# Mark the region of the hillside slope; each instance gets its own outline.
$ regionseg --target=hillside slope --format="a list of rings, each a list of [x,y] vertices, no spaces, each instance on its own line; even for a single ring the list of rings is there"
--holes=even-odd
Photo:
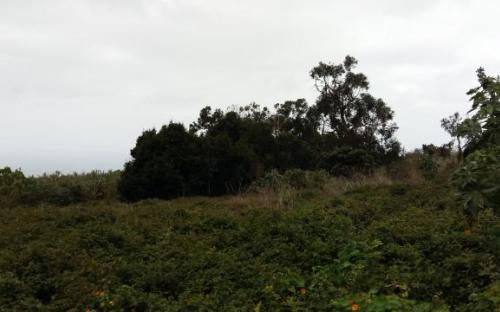
[[[361,187],[336,195],[316,190],[303,190],[294,200],[293,205],[282,205],[261,195],[252,195],[216,198],[188,198],[169,201],[150,200],[132,204],[99,202],[63,207],[48,206],[0,210],[0,311],[22,310],[175,311],[218,310],[271,311],[329,310],[338,311],[491,311],[499,308],[500,225],[490,212],[483,213],[475,229],[467,229],[449,189],[437,183],[422,183],[417,185],[399,184]]]

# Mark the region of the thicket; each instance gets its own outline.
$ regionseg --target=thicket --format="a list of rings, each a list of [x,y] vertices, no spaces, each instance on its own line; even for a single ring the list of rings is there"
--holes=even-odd
[[[400,145],[393,136],[397,127],[392,121],[394,112],[380,99],[376,99],[368,93],[369,84],[366,76],[353,71],[358,61],[348,55],[342,64],[329,64],[321,63],[310,72],[320,94],[315,104],[309,106],[303,98],[275,105],[273,110],[254,104],[224,112],[207,107],[201,110],[198,120],[187,129],[181,124],[171,122],[158,130],[147,130],[137,140],[136,146],[131,151],[132,160],[126,164],[119,185],[119,191],[123,199],[132,201],[147,198],[159,198],[166,199],[190,195],[217,195],[240,192],[258,178],[272,170],[284,171],[292,169],[313,170],[323,170],[335,176],[351,176],[356,173],[368,173],[378,166],[396,159],[401,155]]]
[[[424,149],[403,155],[395,161],[372,170],[367,174],[360,171],[347,177],[343,176],[335,177],[325,170],[312,170],[292,169],[283,171],[273,170],[266,172],[256,179],[240,194],[251,193],[258,193],[263,197],[279,198],[283,205],[289,205],[297,195],[298,190],[306,186],[311,192],[313,185],[319,192],[327,189],[346,190],[361,185],[367,180],[372,184],[386,185],[396,181],[407,183],[420,183],[424,181],[449,176],[451,171],[456,168],[456,162],[448,156],[427,152],[424,145]],[[102,201],[112,202],[119,199],[118,184],[121,175],[121,171],[95,171],[79,174],[62,174],[58,172],[35,177],[26,177],[20,169],[12,170],[8,167],[0,169],[0,208],[10,208],[20,206],[39,206],[48,205],[63,206],[79,203]]]
[[[500,307],[500,224],[490,208],[479,212],[475,231],[470,232],[461,211],[457,208],[453,192],[438,174],[436,178],[408,184],[374,176],[354,179],[332,178],[319,173],[303,172],[278,173],[258,183],[261,188],[275,187],[276,196],[284,189],[294,189],[294,205],[280,204],[279,198],[269,201],[258,191],[244,195],[213,198],[184,198],[170,201],[148,200],[132,204],[116,202],[109,204],[101,202],[43,209],[31,207],[0,210],[0,305],[4,311],[278,311],[398,311],[494,311]]]
[[[17,206],[32,206],[45,204],[62,206],[77,203],[104,200],[110,200],[117,199],[117,187],[120,176],[120,171],[115,171],[104,172],[100,171],[93,171],[89,173],[75,174],[77,173],[64,175],[58,172],[51,174],[46,174],[36,177],[26,177],[20,169],[14,170],[8,167],[0,169],[0,207],[6,208]]]
[[[327,189],[346,190],[361,185],[366,181],[381,185],[390,184],[396,181],[407,183],[421,183],[427,180],[443,179],[456,169],[457,163],[449,156],[429,152],[425,145],[424,148],[410,153],[406,153],[396,160],[372,170],[368,173],[358,172],[348,176],[334,176],[325,170],[311,170],[293,169],[281,171],[277,170],[271,170],[266,172],[252,182],[246,190],[237,194],[258,193],[264,197],[278,195],[283,203],[288,202],[286,198],[295,197],[298,189],[308,186],[309,191],[314,186],[319,192]],[[104,200],[108,202],[119,200],[118,187],[121,171],[95,171],[79,174],[62,174],[58,172],[35,177],[26,177],[20,169],[12,170],[8,167],[0,169],[0,207],[7,208],[22,206],[33,206],[48,205],[63,206],[78,203],[92,202]]]

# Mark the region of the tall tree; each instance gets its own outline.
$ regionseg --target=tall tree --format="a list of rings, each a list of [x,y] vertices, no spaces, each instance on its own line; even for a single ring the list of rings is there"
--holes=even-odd
[[[477,71],[478,80],[480,85],[477,87],[469,90],[467,94],[471,97],[472,105],[471,111],[475,112],[473,119],[481,125],[481,133],[479,142],[477,142],[477,148],[485,147],[492,144],[496,145],[500,145],[500,76],[495,77],[486,75],[484,68],[479,68]]]
[[[443,118],[441,121],[441,125],[444,130],[450,134],[450,135],[457,143],[458,154],[457,157],[459,161],[462,159],[463,152],[462,147],[462,135],[463,131],[461,131],[462,118],[458,112],[456,112],[447,118]]]
[[[464,129],[470,131],[469,136],[476,139],[469,142],[466,147],[468,153],[463,166],[457,170],[454,176],[454,182],[458,189],[464,211],[473,225],[479,211],[486,208],[492,208],[496,213],[500,213],[500,175],[500,77],[487,76],[483,68],[479,68],[477,74],[479,86],[470,90],[468,94],[472,103],[472,110],[474,114]]]
[[[361,146],[370,150],[389,149],[394,147],[393,133],[398,129],[392,121],[394,113],[382,99],[377,99],[368,93],[369,85],[367,77],[362,73],[353,72],[358,62],[353,56],[346,56],[343,64],[327,64],[321,62],[311,70],[310,75],[314,80],[316,88],[320,94],[316,103],[318,111],[327,119],[330,132],[343,144],[351,146]]]

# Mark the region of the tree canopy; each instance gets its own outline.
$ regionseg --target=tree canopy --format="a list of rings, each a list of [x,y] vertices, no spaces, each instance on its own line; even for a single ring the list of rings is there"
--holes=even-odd
[[[197,120],[186,129],[182,124],[171,123],[158,130],[146,130],[137,140],[136,146],[131,152],[132,160],[126,164],[120,184],[120,192],[125,200],[134,200],[151,197],[170,198],[186,195],[216,195],[239,192],[267,171],[274,169],[281,171],[292,169],[302,169],[307,170],[324,169],[335,175],[351,175],[356,172],[370,170],[375,166],[398,157],[400,153],[400,144],[393,136],[397,127],[392,121],[394,113],[381,99],[377,99],[367,93],[369,85],[366,75],[352,72],[358,62],[353,57],[347,56],[341,65],[320,63],[310,71],[319,93],[316,103],[310,106],[304,98],[276,104],[272,110],[254,103],[225,111],[208,107],[202,109]]]
[[[342,64],[329,64],[321,63],[312,69],[310,74],[314,81],[319,94],[316,104],[317,110],[326,120],[331,133],[340,143],[352,146],[362,146],[369,149],[385,148],[393,144],[392,137],[397,128],[392,121],[394,113],[385,103],[382,99],[377,99],[368,93],[369,85],[368,78],[364,74],[353,72],[358,61],[351,56],[347,56]]]

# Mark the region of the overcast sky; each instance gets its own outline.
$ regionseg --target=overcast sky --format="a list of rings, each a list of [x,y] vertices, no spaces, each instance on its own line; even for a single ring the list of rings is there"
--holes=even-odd
[[[374,1],[294,0],[0,0],[0,167],[22,168],[28,175],[59,170],[65,172],[122,168],[137,137],[144,130],[173,121],[188,123],[195,119],[200,109],[208,105],[219,108],[256,102],[262,105],[270,105],[290,99],[305,98],[313,104],[317,95],[307,72],[320,61],[339,62],[349,53],[359,60],[358,70],[366,74],[370,81],[372,94],[385,100],[396,112],[396,121],[400,128],[397,135],[408,151],[425,143],[444,143],[450,139],[440,128],[440,119],[456,111],[465,112],[469,106],[465,91],[476,85],[475,70],[483,65],[490,74],[500,74],[500,31],[498,27],[499,1],[431,0],[380,0]]]

